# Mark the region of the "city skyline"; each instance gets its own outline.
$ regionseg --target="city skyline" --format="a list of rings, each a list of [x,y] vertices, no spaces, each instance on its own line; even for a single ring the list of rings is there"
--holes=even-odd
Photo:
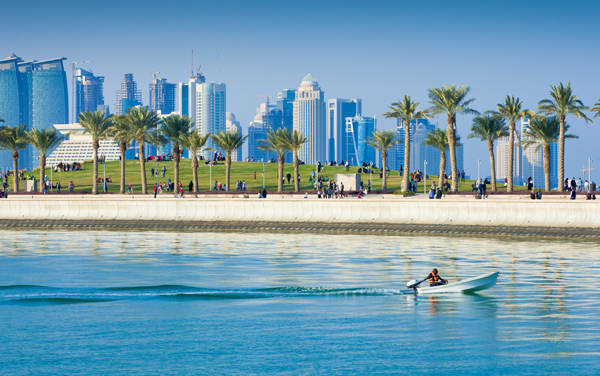
[[[447,84],[465,84],[471,86],[475,109],[482,111],[493,109],[508,94],[519,96],[528,108],[535,109],[538,101],[547,97],[551,84],[571,81],[577,95],[589,106],[600,98],[596,64],[599,53],[593,49],[598,5],[578,3],[567,6],[559,2],[545,2],[543,7],[513,2],[498,4],[428,2],[420,5],[375,3],[366,7],[357,2],[345,2],[342,8],[334,3],[320,4],[317,12],[309,2],[276,7],[273,3],[247,4],[202,4],[203,23],[192,22],[198,5],[171,5],[160,8],[164,19],[163,27],[141,35],[133,35],[127,30],[148,26],[147,19],[156,9],[150,1],[142,7],[135,3],[109,2],[103,8],[88,4],[56,10],[45,2],[26,10],[16,4],[7,4],[6,36],[0,43],[0,48],[6,55],[12,51],[21,56],[68,56],[68,61],[91,60],[89,66],[94,73],[105,77],[105,103],[113,103],[112,93],[116,92],[124,73],[133,72],[140,88],[147,88],[156,70],[171,82],[187,81],[191,63],[191,49],[195,50],[195,62],[212,81],[223,82],[228,86],[227,109],[235,113],[245,131],[254,115],[259,96],[273,95],[285,87],[293,88],[306,72],[314,73],[328,98],[362,98],[365,104],[362,112],[377,117],[379,129],[395,129],[395,122],[381,117],[389,105],[407,93],[424,106],[428,106],[427,89]],[[566,175],[579,174],[588,157],[600,161],[592,142],[600,133],[597,123],[589,125],[578,119],[567,118],[580,139],[567,141]],[[476,174],[477,159],[482,160],[482,168],[489,173],[486,146],[477,140],[465,140],[465,168],[470,175]],[[285,14],[294,14],[307,21],[305,30],[288,27]],[[471,125],[470,116],[458,116],[458,131],[467,135]],[[553,27],[556,22],[568,22],[571,30],[566,34]],[[349,29],[345,27],[347,19],[361,14],[361,21]],[[98,17],[81,19],[76,15],[86,10]],[[445,119],[438,117],[430,121],[445,129]],[[571,35],[578,35],[578,44],[568,43]],[[568,46],[561,51],[551,47],[560,44]],[[539,17],[529,17],[533,10]],[[599,169],[592,173],[598,179]],[[142,102],[147,103],[146,92]],[[256,22],[268,19],[273,22]]]

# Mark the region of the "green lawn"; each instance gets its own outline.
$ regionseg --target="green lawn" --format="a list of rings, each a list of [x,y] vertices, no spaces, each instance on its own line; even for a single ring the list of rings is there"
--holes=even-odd
[[[231,188],[235,191],[235,181],[240,180],[246,180],[248,191],[255,191],[263,187],[263,164],[259,162],[233,162],[231,170]],[[52,173],[52,179],[55,185],[59,180],[63,191],[67,191],[69,182],[73,181],[76,192],[91,192],[92,162],[82,163],[82,170],[76,171]],[[208,191],[210,186],[214,185],[214,180],[225,183],[225,166],[223,162],[212,167],[212,184],[209,178],[209,166],[200,161],[201,163],[198,169],[199,191]],[[162,170],[163,165],[167,168],[166,176],[162,178],[162,171],[159,175],[159,183],[167,184],[168,178],[173,179],[173,162],[157,162],[151,161],[146,164],[149,193],[157,178],[150,175],[152,168]],[[135,193],[141,193],[141,183],[139,161],[129,160],[126,164],[126,184],[131,184]],[[120,161],[106,162],[106,176],[111,177],[113,182],[108,184],[109,192],[119,192]],[[277,191],[277,163],[265,163],[265,183],[268,191]],[[315,169],[315,165],[300,165],[301,191],[313,190],[309,180],[311,173]],[[189,183],[192,179],[191,160],[185,159],[180,162],[180,177],[186,191]],[[388,190],[393,191],[400,190],[401,177],[397,171],[391,171],[388,180]],[[346,173],[345,167],[336,167],[325,166],[319,175],[333,179],[335,173]],[[459,185],[459,192],[471,192],[472,180],[464,180]],[[375,172],[372,176],[372,189],[381,189],[382,181]],[[293,176],[293,168],[292,164],[286,164],[284,174],[289,173]],[[99,163],[98,177],[104,177],[104,163]],[[287,184],[287,179],[283,190],[290,192],[294,189],[293,183]],[[437,181],[436,176],[430,175],[427,181],[428,186]],[[366,187],[369,179],[369,174],[363,174],[363,181]],[[39,169],[29,173],[39,179]],[[356,172],[358,167],[350,167],[350,173]],[[20,190],[24,191],[24,182],[20,182]],[[419,191],[423,191],[423,181],[419,185]],[[49,178],[51,173],[48,167],[46,171]],[[503,189],[502,184],[498,184],[499,191]],[[99,183],[99,191],[102,191],[102,187]],[[514,187],[519,190],[525,187]],[[12,176],[10,180],[12,192]]]

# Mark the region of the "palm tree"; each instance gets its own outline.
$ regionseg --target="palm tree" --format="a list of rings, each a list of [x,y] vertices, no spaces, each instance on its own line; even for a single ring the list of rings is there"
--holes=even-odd
[[[591,112],[595,112],[594,118],[599,117],[600,117],[600,100],[599,102],[595,104],[593,108],[592,107]]]
[[[17,126],[5,126],[0,129],[0,148],[12,151],[14,175],[13,177],[14,181],[14,192],[18,192],[19,185],[18,176],[18,166],[19,150],[23,149],[27,146],[28,142],[27,130],[25,125],[19,125]]]
[[[458,174],[456,160],[456,115],[460,113],[467,114],[479,114],[477,111],[469,107],[474,100],[473,98],[467,99],[470,89],[469,87],[465,86],[456,87],[455,85],[446,85],[440,88],[429,89],[429,97],[432,107],[428,110],[432,115],[443,114],[447,114],[447,122],[448,126],[446,130],[448,139],[451,165],[452,187],[453,192],[458,192]]]
[[[565,86],[561,83],[557,86],[551,86],[550,95],[553,99],[543,99],[538,104],[538,108],[541,113],[547,115],[553,115],[559,118],[560,125],[560,129],[558,141],[558,187],[562,187],[564,180],[564,158],[565,136],[565,119],[568,114],[572,114],[587,121],[592,121],[582,112],[588,108],[573,93],[570,82]]]
[[[171,115],[164,120],[163,125],[160,129],[159,132],[170,140],[173,146],[172,150],[174,165],[174,183],[177,188],[179,185],[179,169],[181,154],[182,136],[187,135],[188,134],[192,124],[190,118],[186,116],[175,115]]]
[[[496,176],[494,151],[493,147],[496,140],[501,137],[505,137],[509,135],[506,123],[503,117],[486,115],[485,116],[481,116],[473,118],[473,124],[471,130],[471,134],[467,137],[470,138],[478,137],[483,141],[487,141],[490,158],[492,192],[496,192]]]
[[[84,132],[90,134],[92,137],[93,151],[93,172],[92,193],[97,195],[98,167],[98,151],[100,146],[99,141],[107,137],[109,128],[113,125],[111,116],[106,116],[106,111],[95,111],[93,112],[87,111],[79,114],[79,120],[81,125],[84,129]]]
[[[385,112],[384,117],[400,119],[404,124],[405,131],[404,144],[404,172],[401,187],[401,191],[406,191],[408,186],[410,169],[410,122],[414,119],[425,118],[429,117],[427,111],[418,111],[417,109],[420,103],[413,102],[410,96],[405,95],[402,101],[392,103],[390,107],[390,112]]]
[[[392,146],[396,145],[400,141],[395,138],[395,133],[392,131],[375,131],[372,135],[372,139],[368,140],[367,144],[379,150],[381,154],[382,162],[382,169],[383,183],[382,188],[384,192],[387,188],[387,152]]]
[[[260,142],[259,149],[268,151],[277,152],[278,168],[278,191],[279,193],[283,192],[283,178],[285,159],[285,153],[290,150],[290,145],[292,140],[292,136],[290,132],[287,128],[280,128],[276,130],[270,130],[267,134],[267,138],[259,141]]]
[[[550,147],[552,143],[557,142],[560,138],[562,127],[564,126],[565,133],[569,128],[569,124],[561,124],[560,119],[556,117],[535,117],[530,120],[530,122],[524,133],[524,141],[521,143],[526,147],[534,147],[536,151],[543,147],[543,154],[545,181],[545,190],[550,192]],[[564,138],[577,138],[577,136],[567,134],[563,134]],[[559,190],[562,186],[562,183],[559,179]]]
[[[448,148],[448,144],[447,133],[437,127],[434,131],[428,133],[424,142],[424,145],[431,146],[439,150],[440,152],[439,176],[438,183],[438,187],[442,188],[444,181],[444,176],[446,169],[446,151]],[[457,138],[457,143],[459,144]]]
[[[139,149],[139,158],[142,189],[143,194],[147,194],[147,183],[145,165],[145,160],[144,145],[148,140],[152,133],[157,127],[160,121],[158,115],[154,112],[145,107],[132,107],[127,114],[127,122],[128,122],[135,140],[137,141]]]
[[[211,136],[217,146],[223,150],[226,154],[226,191],[228,192],[230,189],[230,179],[231,157],[232,153],[236,150],[242,146],[247,137],[248,136],[243,136],[236,131],[223,131],[216,135]]]
[[[287,145],[287,149],[293,151],[293,157],[294,179],[294,186],[295,192],[299,192],[300,187],[299,182],[299,160],[298,155],[299,151],[303,144],[307,142],[307,138],[300,133],[296,130],[293,130],[291,134]]]
[[[149,133],[147,139],[147,143],[152,145],[155,147],[157,156],[159,154],[159,150],[165,145],[169,144],[169,139],[165,136],[159,132],[158,128],[153,132]],[[155,172],[158,177],[158,168],[159,170],[158,161],[159,161],[156,155],[154,161],[155,167]]]
[[[28,132],[28,138],[30,143],[39,151],[40,157],[40,184],[39,191],[43,193],[45,181],[45,176],[46,158],[47,152],[57,146],[63,139],[63,138],[54,127],[41,129],[34,129]]]
[[[191,131],[181,137],[182,145],[187,148],[189,152],[192,159],[193,185],[194,193],[198,193],[198,160],[197,156],[208,140],[211,134],[202,135],[195,130],[192,129]]]
[[[126,183],[125,178],[125,170],[126,166],[125,157],[127,146],[131,144],[134,138],[128,121],[126,115],[118,115],[113,117],[113,124],[109,130],[108,134],[114,140],[119,143],[120,153],[120,193],[125,194],[125,187]]]
[[[516,121],[525,117],[531,118],[533,116],[533,112],[527,109],[523,109],[523,104],[519,98],[517,97],[507,95],[504,103],[500,103],[497,105],[497,109],[493,114],[503,118],[509,123],[509,142],[508,165],[508,171],[506,172],[507,180],[507,192],[513,192],[514,150]]]

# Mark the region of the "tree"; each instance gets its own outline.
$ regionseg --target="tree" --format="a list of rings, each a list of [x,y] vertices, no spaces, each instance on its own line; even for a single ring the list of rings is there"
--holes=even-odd
[[[45,172],[47,152],[57,146],[63,139],[63,138],[55,128],[51,127],[52,128],[38,129],[33,129],[27,133],[29,141],[39,152],[40,156],[40,184],[39,191],[43,193],[45,182]]]
[[[160,129],[160,133],[169,139],[172,145],[172,150],[174,166],[174,183],[177,188],[179,185],[179,169],[181,154],[182,137],[188,134],[191,127],[191,120],[187,116],[171,115],[164,120],[163,125]]]
[[[13,186],[14,192],[18,192],[19,185],[18,174],[18,168],[19,150],[23,149],[27,146],[28,142],[27,130],[25,125],[19,125],[17,126],[4,126],[0,128],[0,148],[3,149],[12,151],[13,165],[14,173],[13,177],[14,187]]]
[[[592,121],[582,112],[588,108],[573,93],[570,82],[565,86],[561,83],[557,86],[551,86],[550,95],[552,99],[543,99],[538,104],[538,108],[541,113],[545,115],[553,115],[557,117],[560,123],[560,129],[558,141],[558,187],[563,187],[564,177],[564,168],[565,128],[565,120],[567,115],[572,114],[587,121]]]
[[[236,131],[223,131],[216,135],[211,136],[217,146],[223,150],[226,154],[226,191],[229,192],[230,188],[230,179],[231,157],[232,153],[236,150],[242,146],[247,137],[248,136],[243,136]]]
[[[428,114],[426,110],[422,111],[417,110],[420,103],[413,102],[410,96],[405,95],[402,101],[395,102],[389,107],[390,111],[385,113],[383,117],[400,119],[404,124],[405,133],[404,142],[404,172],[401,187],[401,191],[406,191],[408,186],[410,170],[410,124],[412,119],[427,118]]]
[[[429,89],[429,97],[432,107],[428,110],[432,115],[443,114],[447,114],[447,122],[448,126],[446,130],[448,139],[451,165],[452,187],[453,192],[458,192],[458,173],[456,161],[456,115],[461,113],[466,114],[480,114],[475,110],[469,107],[475,99],[466,99],[471,89],[465,85],[458,87],[454,85],[446,85],[439,88]]]
[[[444,181],[444,176],[446,169],[446,151],[449,145],[448,144],[447,133],[437,127],[434,131],[428,133],[424,142],[424,145],[432,146],[440,151],[440,159],[439,170],[438,187],[442,188]],[[460,145],[458,138],[457,140],[457,145]]]
[[[471,133],[468,138],[478,137],[483,141],[487,142],[490,159],[492,192],[496,192],[496,176],[494,151],[493,147],[496,140],[501,137],[505,137],[509,135],[506,123],[503,117],[486,115],[473,118],[473,124],[471,129]]]
[[[497,105],[497,109],[493,114],[503,118],[509,123],[509,150],[508,159],[507,184],[507,192],[513,192],[514,150],[516,130],[515,129],[517,120],[527,117],[531,118],[534,115],[532,111],[522,108],[523,104],[519,98],[517,97],[507,95],[504,103],[500,103]]]
[[[593,108],[590,111],[595,113],[594,118],[600,117],[600,100],[599,102],[595,104]]]
[[[294,186],[295,192],[299,192],[300,187],[299,180],[299,160],[298,155],[299,151],[303,144],[307,142],[307,138],[297,131],[297,130],[293,130],[288,140],[287,149],[293,151],[293,157],[294,179]]]
[[[557,142],[560,138],[562,128],[564,125],[564,133],[569,129],[569,124],[561,124],[560,119],[556,117],[538,117],[531,118],[530,123],[524,132],[524,140],[522,143],[525,148],[530,147],[534,147],[536,151],[543,147],[543,157],[545,181],[545,190],[550,192],[550,147],[552,143]],[[577,136],[567,134],[563,134],[564,138],[577,138]],[[563,182],[559,180],[559,189],[561,189]]]
[[[387,188],[387,152],[392,146],[396,145],[400,141],[395,138],[395,133],[392,131],[374,131],[371,139],[367,141],[367,144],[379,150],[381,154],[382,162],[382,171],[383,181],[382,188],[384,192]],[[406,166],[405,169],[406,172]]]
[[[181,140],[184,147],[187,148],[189,152],[192,159],[193,185],[194,193],[198,193],[198,159],[197,155],[202,149],[210,137],[210,134],[202,135],[197,132],[198,131],[192,129],[185,135],[183,135]]]
[[[127,121],[130,127],[135,140],[136,140],[139,148],[139,158],[142,189],[143,194],[147,194],[147,183],[145,165],[145,160],[144,145],[149,139],[152,133],[157,127],[160,120],[158,115],[154,112],[145,107],[132,107],[127,114]]]
[[[79,114],[79,119],[80,123],[83,128],[85,133],[91,135],[93,148],[93,172],[92,193],[97,195],[98,169],[98,152],[100,145],[99,141],[107,137],[109,128],[113,125],[111,116],[106,116],[106,111],[95,111],[93,112],[87,111]]]
[[[109,136],[119,143],[120,153],[120,193],[125,194],[125,187],[126,183],[125,178],[125,168],[126,170],[125,155],[127,146],[131,144],[134,138],[126,115],[113,116],[113,124],[108,132]]]
[[[285,153],[291,149],[289,147],[292,140],[291,132],[286,128],[280,128],[276,130],[269,130],[266,139],[260,140],[259,149],[268,151],[277,152],[278,168],[278,191],[279,193],[283,192],[283,179],[285,159]]]

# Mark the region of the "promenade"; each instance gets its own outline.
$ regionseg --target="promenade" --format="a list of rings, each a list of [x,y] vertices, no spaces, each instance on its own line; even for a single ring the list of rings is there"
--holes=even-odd
[[[0,201],[0,224],[5,228],[41,228],[186,231],[236,231],[313,232],[364,234],[388,234],[392,235],[413,234],[488,236],[600,239],[600,201],[587,201],[582,194],[579,200],[572,201],[563,196],[547,196],[540,200],[530,200],[528,196],[496,195],[484,200],[477,200],[470,196],[448,196],[441,200],[430,200],[421,195],[406,198],[395,195],[370,195],[365,198],[319,199],[313,196],[293,195],[270,195],[265,200],[232,193],[227,195],[176,198],[171,195],[162,195],[155,199],[150,195],[52,195],[42,196],[14,195]]]

